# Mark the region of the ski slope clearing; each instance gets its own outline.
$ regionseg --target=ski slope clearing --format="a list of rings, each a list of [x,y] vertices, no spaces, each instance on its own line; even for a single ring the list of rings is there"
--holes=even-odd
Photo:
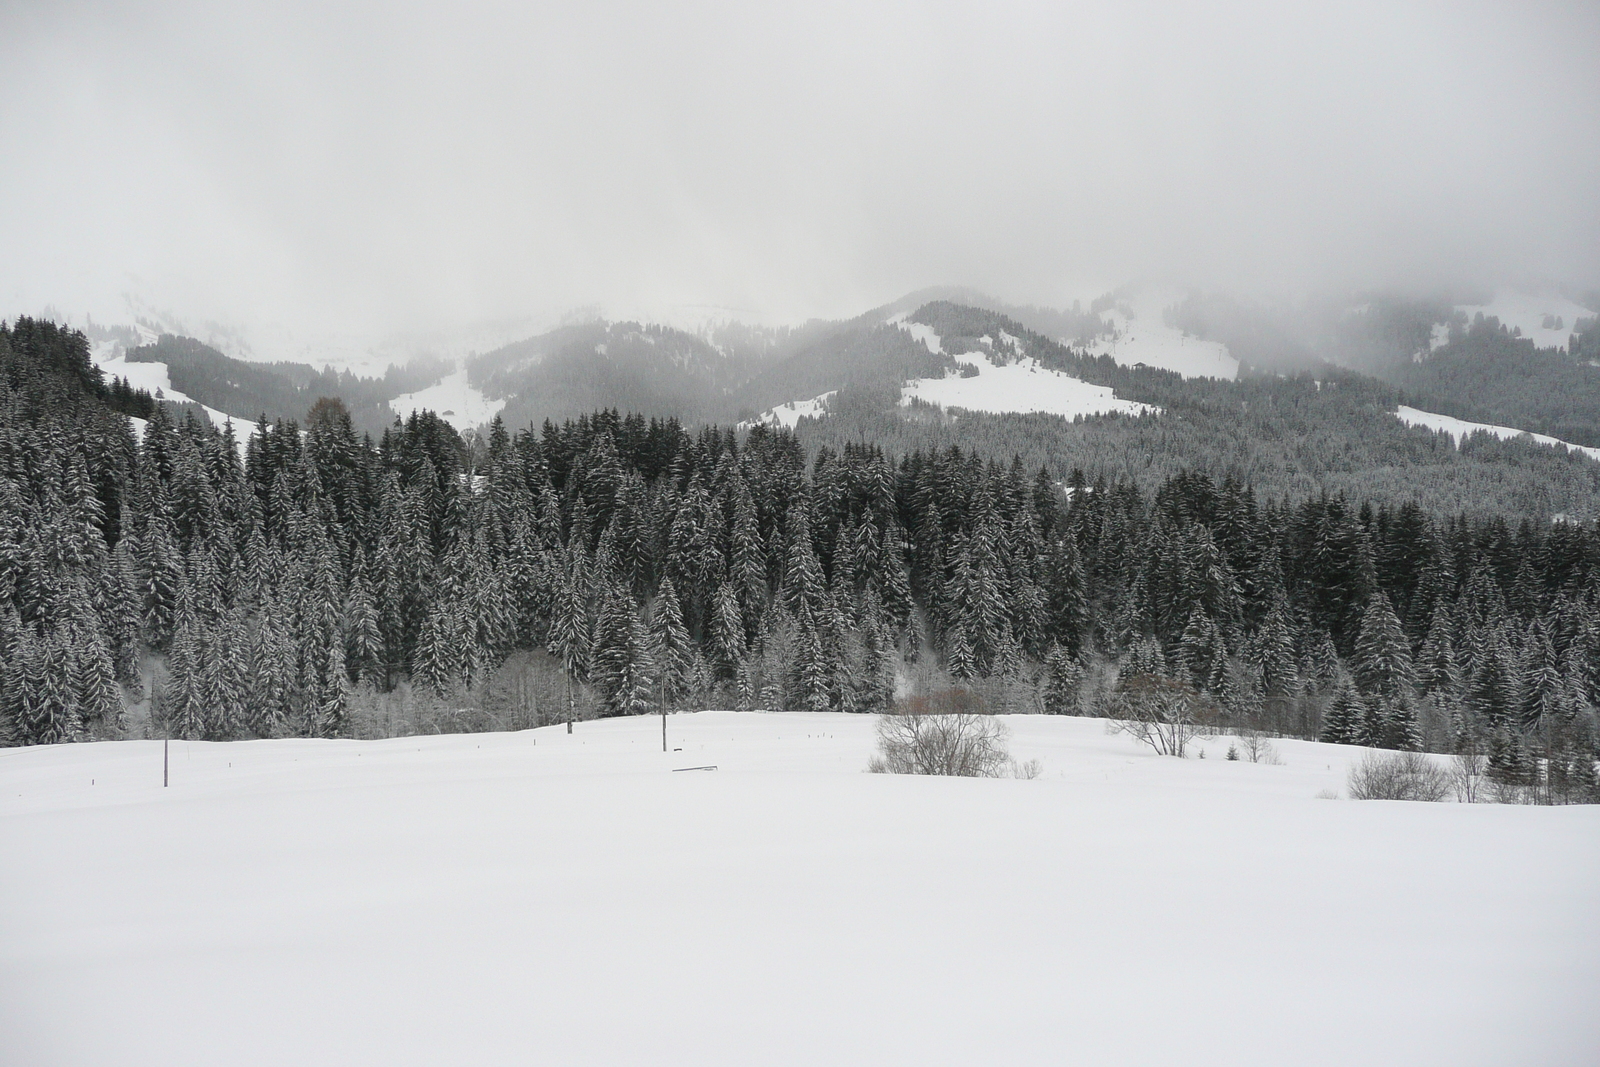
[[[824,417],[828,410],[828,402],[838,391],[833,390],[808,400],[791,401],[768,410],[752,419],[738,423],[737,428],[741,430],[749,429],[758,424],[782,426],[787,429],[794,429],[800,419],[807,417]]]
[[[107,342],[94,345],[91,349],[91,361],[102,370],[108,383],[113,378],[124,378],[133,388],[146,390],[156,397],[178,403],[193,403],[187,394],[172,387],[166,362],[129,362],[121,346]],[[223,428],[231,417],[224,412],[204,405],[198,405],[219,429]],[[242,445],[251,433],[251,424],[246,420],[234,419],[235,431]]]
[[[1164,309],[1180,301],[1182,294],[1154,289],[1136,291],[1100,317],[1112,330],[1110,336],[1097,337],[1084,347],[1090,355],[1110,355],[1119,365],[1141,365],[1179,372],[1183,377],[1211,377],[1231,380],[1237,378],[1239,363],[1222,342],[1198,339],[1164,323]]]
[[[864,774],[874,722],[865,716],[709,712],[671,717],[665,754],[657,717],[602,721],[521,733],[353,742],[174,743],[171,788],[162,790],[159,741],[0,750],[0,1024],[7,1062],[32,1065],[721,1064],[1475,1065],[1592,1063],[1600,1026],[1591,1004],[1599,979],[1600,810],[1316,800],[1343,783],[1354,748],[1280,741],[1284,766],[1223,761],[1224,742],[1205,743],[1206,760],[1157,757],[1089,719],[1012,717],[1012,755],[1044,762],[1039,780],[932,779]]]
[[[458,364],[458,369],[429,388],[396,397],[389,402],[391,407],[401,418],[408,417],[413,411],[432,410],[460,431],[471,430],[490,422],[505,405],[506,399],[492,400],[470,384],[465,362]]]
[[[886,325],[893,325],[910,335],[913,339],[923,343],[931,354],[939,354],[943,352],[941,337],[930,326],[920,323],[908,321],[909,312],[903,312],[886,319]]]
[[[1502,290],[1489,304],[1457,306],[1470,319],[1479,313],[1498,318],[1508,331],[1520,330],[1521,336],[1532,339],[1537,347],[1566,349],[1578,318],[1593,318],[1596,313],[1564,297],[1553,295],[1536,296],[1532,294]],[[1438,347],[1439,333],[1435,333],[1434,347]]]
[[[1048,413],[1069,417],[1115,414],[1137,415],[1158,412],[1151,406],[1117,398],[1110,387],[1092,385],[1077,378],[1042,366],[1035,359],[1023,358],[1011,363],[996,364],[986,354],[974,352],[954,357],[959,363],[978,372],[966,378],[955,372],[938,379],[915,379],[907,382],[902,393],[902,405],[916,398],[945,407],[997,413]]]
[[[1600,461],[1600,448],[1577,445],[1547,435],[1535,434],[1509,427],[1473,422],[1428,412],[1402,405],[1395,412],[1396,417],[1404,424],[1448,433],[1459,447],[1464,439],[1479,431],[1486,432],[1499,439],[1508,440],[1525,436],[1540,444],[1560,446]]]

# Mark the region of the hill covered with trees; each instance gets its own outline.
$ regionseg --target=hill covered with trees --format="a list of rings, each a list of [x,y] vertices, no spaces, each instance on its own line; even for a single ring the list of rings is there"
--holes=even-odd
[[[607,412],[511,433],[499,423],[477,444],[425,413],[364,442],[338,407],[325,406],[305,430],[290,421],[261,427],[244,450],[210,426],[154,408],[141,438],[97,398],[106,418],[82,419],[29,401],[33,372],[19,390],[8,373],[0,402],[0,723],[16,744],[142,733],[219,739],[296,734],[327,736],[554,721],[571,714],[629,714],[672,705],[883,711],[899,692],[966,686],[992,709],[1104,714],[1129,697],[1129,679],[1158,678],[1220,724],[1378,745],[1483,750],[1504,782],[1529,781],[1539,755],[1569,797],[1591,790],[1600,677],[1600,528],[1594,523],[1513,523],[1338,496],[1263,494],[1243,480],[1179,471],[1151,487],[1077,466],[1044,469],[962,445],[892,454],[876,444],[808,445],[794,434],[757,427],[746,434]]]

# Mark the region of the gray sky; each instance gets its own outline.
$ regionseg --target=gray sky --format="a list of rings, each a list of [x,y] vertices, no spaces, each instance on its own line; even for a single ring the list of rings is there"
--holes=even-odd
[[[45,306],[111,315],[125,290],[180,315],[285,320],[344,330],[412,329],[595,304],[614,311],[696,303],[732,307],[772,320],[850,314],[927,284],[971,284],[1012,300],[1062,303],[1141,275],[1250,291],[1386,284],[1600,282],[1600,4],[1275,4],[645,3],[96,3],[0,1],[0,315]]]

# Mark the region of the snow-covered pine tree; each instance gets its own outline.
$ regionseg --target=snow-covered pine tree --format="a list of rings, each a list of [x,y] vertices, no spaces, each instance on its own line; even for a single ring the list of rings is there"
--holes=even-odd
[[[414,650],[410,673],[413,684],[442,698],[450,691],[454,681],[455,667],[459,662],[459,655],[455,647],[456,629],[455,620],[444,604],[435,603],[426,616]]]
[[[1352,666],[1357,684],[1366,692],[1382,695],[1392,700],[1411,688],[1413,673],[1409,642],[1386,594],[1379,592],[1370,596],[1354,646]]]
[[[719,584],[713,604],[707,643],[708,661],[716,677],[728,679],[737,677],[745,654],[745,631],[738,598],[733,585],[728,580]]]
[[[1358,692],[1353,680],[1346,674],[1341,672],[1334,684],[1333,694],[1324,713],[1319,740],[1330,743],[1347,744],[1365,744],[1369,737],[1369,708]]]
[[[1044,709],[1048,714],[1075,714],[1077,710],[1077,689],[1082,677],[1082,670],[1077,660],[1061,642],[1057,641],[1052,644],[1044,662],[1044,687],[1042,697]]]
[[[650,622],[651,650],[658,673],[659,694],[669,707],[677,706],[693,689],[696,651],[685,624],[675,588],[670,579],[664,579],[652,608]],[[721,582],[718,591],[718,610],[713,612],[712,630],[728,624],[718,622],[718,614],[722,608],[721,597],[724,592],[736,613],[737,605],[726,582]],[[734,615],[733,626],[742,641],[742,626]]]
[[[364,553],[358,544],[354,549],[344,607],[345,660],[346,668],[353,680],[377,682],[383,650],[383,642],[379,627],[378,614],[368,581]]]

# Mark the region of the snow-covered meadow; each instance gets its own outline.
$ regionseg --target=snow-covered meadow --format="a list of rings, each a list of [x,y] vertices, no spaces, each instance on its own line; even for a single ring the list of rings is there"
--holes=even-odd
[[[1091,355],[1109,355],[1119,364],[1132,366],[1140,364],[1177,372],[1186,378],[1209,377],[1232,380],[1238,377],[1239,362],[1222,342],[1195,337],[1165,323],[1165,310],[1182,299],[1179,291],[1154,287],[1136,287],[1100,318],[1110,327],[1110,333],[1094,339],[1084,349]]]
[[[1149,405],[1117,398],[1111,387],[1099,386],[1043,366],[1029,357],[1009,363],[994,361],[987,353],[973,352],[953,357],[972,373],[965,376],[952,372],[943,377],[908,380],[902,391],[902,405],[917,399],[943,406],[995,413],[1049,413],[1069,418],[1107,414],[1139,415],[1158,411]]]
[[[1091,719],[1012,717],[1012,755],[1044,762],[1039,780],[933,779],[863,774],[873,743],[871,717],[710,712],[670,717],[664,754],[658,717],[612,720],[520,733],[341,742],[174,743],[171,788],[162,789],[159,741],[0,750],[0,1060],[20,1064],[978,1063],[1417,1064],[1592,1063],[1600,1028],[1591,1000],[1600,983],[1600,809],[1329,801],[1359,750],[1282,740],[1282,766],[1224,761],[1225,739],[1204,743],[1205,760],[1157,757]]]

